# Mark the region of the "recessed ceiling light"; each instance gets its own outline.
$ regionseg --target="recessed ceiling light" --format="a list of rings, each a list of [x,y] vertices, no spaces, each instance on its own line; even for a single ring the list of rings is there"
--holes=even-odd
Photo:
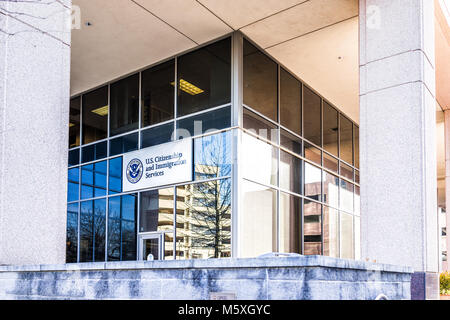
[[[180,89],[185,92],[191,95],[197,95],[202,93],[205,91],[183,79],[180,79]],[[171,85],[174,85],[174,82],[172,82]]]
[[[109,110],[109,106],[108,105],[103,107],[101,107],[93,110],[90,112],[97,114],[101,116],[105,116],[108,115]]]

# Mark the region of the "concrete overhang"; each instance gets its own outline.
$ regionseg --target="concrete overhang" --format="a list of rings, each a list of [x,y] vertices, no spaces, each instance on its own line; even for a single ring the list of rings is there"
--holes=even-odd
[[[359,122],[358,14],[358,0],[230,0],[226,1],[208,0],[116,0],[112,1],[96,0],[73,0],[73,4],[81,8],[81,29],[72,31],[72,56],[71,95],[77,94],[212,40],[238,30],[255,42],[286,67],[311,86],[356,122]]]

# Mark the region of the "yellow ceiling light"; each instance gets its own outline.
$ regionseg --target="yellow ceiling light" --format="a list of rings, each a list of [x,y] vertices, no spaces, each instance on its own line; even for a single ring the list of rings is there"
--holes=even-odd
[[[75,126],[75,124],[71,123],[69,123],[69,128]]]
[[[108,106],[101,107],[97,109],[92,110],[92,113],[99,114],[97,115],[104,116],[108,115],[109,110],[109,106],[107,105]]]
[[[197,95],[202,93],[205,91],[183,79],[180,79],[180,89],[185,92],[191,95]],[[172,82],[171,85],[174,85],[174,82]]]

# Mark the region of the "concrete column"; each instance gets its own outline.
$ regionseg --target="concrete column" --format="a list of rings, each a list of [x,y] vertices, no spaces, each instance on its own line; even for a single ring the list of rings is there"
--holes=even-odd
[[[68,132],[70,71],[70,24],[71,0],[51,1],[0,1],[0,264],[20,264],[65,263],[65,255]]]
[[[438,236],[436,150],[435,128],[436,124],[434,36],[434,2],[427,0],[360,0],[360,137],[361,181],[361,216],[362,258],[379,262],[410,266],[415,270],[411,292],[413,299],[429,299],[438,298],[438,267],[439,259]]]
[[[448,233],[450,230],[450,110],[444,110],[444,121],[445,143],[445,194],[446,216],[446,226],[447,234],[446,238],[447,258],[447,263],[443,264],[446,268],[442,271],[450,271],[448,258],[449,254],[450,244],[450,236]]]

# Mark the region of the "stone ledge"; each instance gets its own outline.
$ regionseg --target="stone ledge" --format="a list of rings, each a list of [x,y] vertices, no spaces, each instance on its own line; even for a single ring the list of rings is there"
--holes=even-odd
[[[0,272],[37,272],[35,271],[49,272],[111,270],[134,270],[157,269],[208,269],[212,268],[216,269],[255,268],[275,268],[298,267],[325,267],[343,269],[371,271],[378,271],[398,273],[413,273],[413,269],[409,267],[343,259],[321,256],[301,256],[299,257],[281,257],[259,258],[245,258],[194,260],[151,261],[100,262],[88,263],[81,263],[50,265],[20,265],[0,266]]]

